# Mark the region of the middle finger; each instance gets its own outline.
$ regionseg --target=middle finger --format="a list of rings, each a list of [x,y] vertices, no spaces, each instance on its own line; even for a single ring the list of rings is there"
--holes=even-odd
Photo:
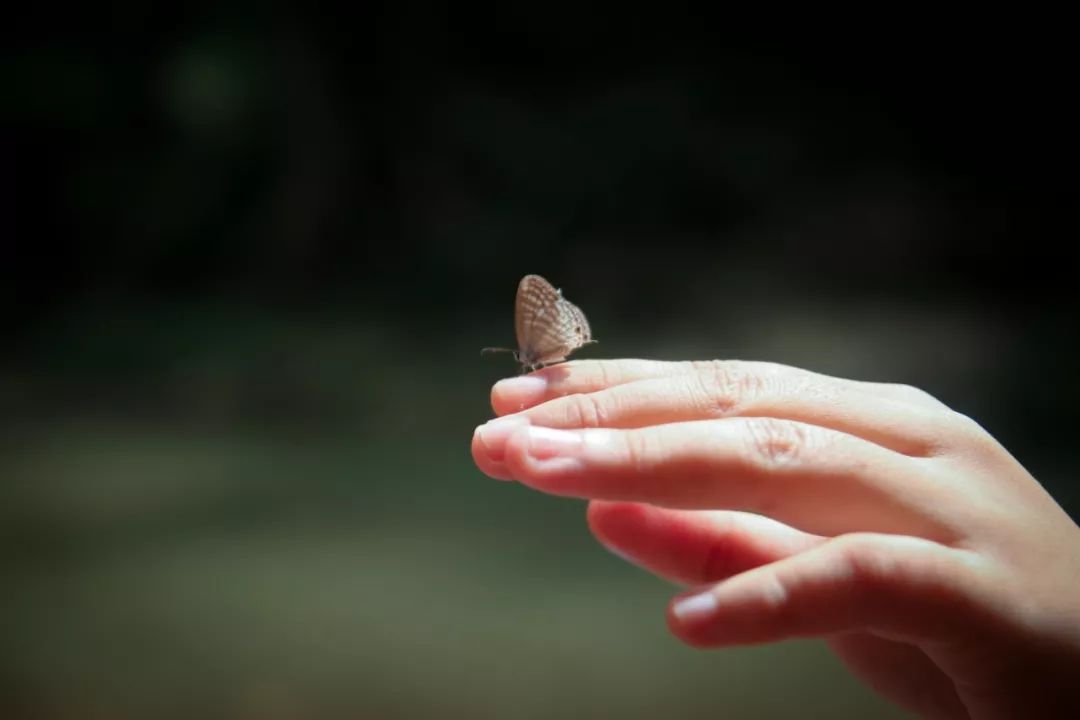
[[[668,423],[736,417],[770,417],[803,422],[847,433],[906,455],[922,457],[934,454],[948,434],[947,417],[941,413],[887,396],[879,396],[847,385],[820,380],[810,375],[782,375],[685,373],[664,377],[633,381],[596,391],[558,397],[516,414],[534,425],[557,428],[638,428]]]
[[[514,480],[548,494],[591,499],[638,501],[672,508],[741,510],[763,514],[807,532],[828,536],[857,531],[909,534],[948,543],[954,539],[948,518],[941,517],[942,494],[952,490],[932,475],[929,461],[904,456],[847,434],[797,422],[764,418],[732,418],[668,424],[629,430],[604,429],[564,430],[524,425],[512,431],[502,444],[502,464]]]

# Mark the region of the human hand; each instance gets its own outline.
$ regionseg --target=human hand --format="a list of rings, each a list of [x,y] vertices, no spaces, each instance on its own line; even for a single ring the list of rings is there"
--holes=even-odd
[[[894,703],[926,717],[971,718],[1080,716],[1080,529],[1032,476],[979,425],[916,388],[834,378],[783,365],[730,361],[677,363],[621,360],[568,362],[495,384],[491,400],[498,418],[478,428],[472,439],[472,457],[482,472],[551,494],[589,499],[588,523],[601,544],[653,573],[694,589],[673,599],[666,613],[671,632],[693,647],[710,648],[810,637],[824,638],[854,674]]]

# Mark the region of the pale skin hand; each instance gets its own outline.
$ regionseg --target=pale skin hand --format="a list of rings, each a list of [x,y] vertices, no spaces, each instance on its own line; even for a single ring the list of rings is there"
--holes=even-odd
[[[694,647],[715,648],[810,637],[824,638],[852,672],[889,700],[922,716],[950,718],[1080,717],[1080,529],[1027,471],[981,427],[920,390],[905,386],[851,381],[769,363],[737,362],[674,363],[621,360],[569,362],[495,384],[491,402],[499,418],[477,429],[472,441],[472,457],[483,472],[551,494],[589,499],[588,523],[599,542],[657,575],[691,588],[670,603],[666,619],[674,635]]]

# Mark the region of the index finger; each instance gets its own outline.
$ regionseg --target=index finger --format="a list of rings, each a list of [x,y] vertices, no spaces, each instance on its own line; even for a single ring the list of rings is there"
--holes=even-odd
[[[498,381],[494,384],[491,394],[491,405],[496,414],[500,416],[521,411],[550,399],[570,394],[592,392],[639,380],[667,376],[679,371],[689,371],[692,363],[629,359],[619,360],[593,360],[571,361],[547,367],[528,374]]]
[[[638,381],[691,373],[703,373],[712,375],[751,376],[763,381],[782,376],[793,378],[810,378],[924,407],[946,408],[941,402],[920,390],[905,385],[846,379],[774,362],[735,360],[665,361],[638,359],[613,359],[609,360],[580,360],[561,363],[524,375],[497,381],[491,391],[491,404],[496,415],[501,416],[520,412],[552,399],[569,395],[590,393]]]

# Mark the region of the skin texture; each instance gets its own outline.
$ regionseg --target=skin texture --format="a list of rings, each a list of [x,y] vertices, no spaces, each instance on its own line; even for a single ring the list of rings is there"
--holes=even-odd
[[[846,380],[772,363],[729,361],[671,363],[639,360],[572,361],[495,384],[490,398],[497,418],[476,429],[470,446],[476,466],[493,478],[516,481],[540,492],[589,500],[587,522],[597,541],[633,563],[688,588],[667,607],[667,624],[675,636],[694,648],[719,648],[811,637],[824,639],[854,674],[887,699],[925,718],[1080,717],[1080,529],[1028,471],[979,425],[915,387]]]

